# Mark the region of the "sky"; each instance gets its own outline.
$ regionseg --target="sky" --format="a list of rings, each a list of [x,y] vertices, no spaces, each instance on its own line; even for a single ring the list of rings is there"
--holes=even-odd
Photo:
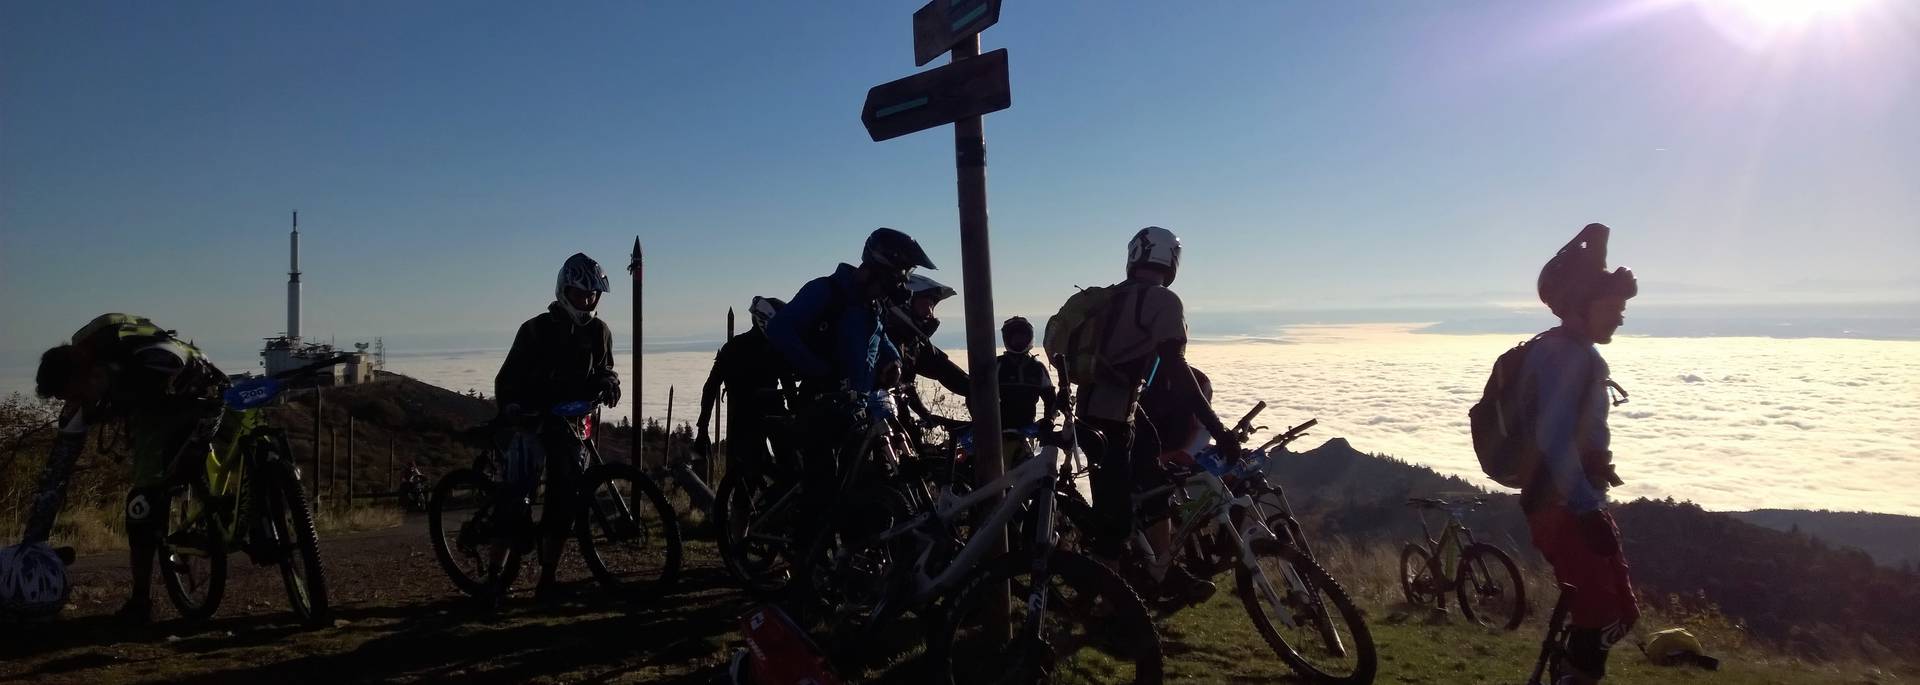
[[[726,307],[793,290],[856,255],[866,232],[884,224],[915,234],[942,268],[929,275],[961,286],[952,146],[944,128],[873,144],[857,120],[868,87],[914,73],[909,17],[917,1],[823,3],[0,3],[0,345],[0,367],[19,369],[100,311],[144,313],[212,347],[217,358],[249,360],[257,339],[283,331],[288,214],[301,211],[307,335],[344,341],[384,336],[391,350],[505,347],[515,326],[551,299],[553,272],[575,250],[596,256],[616,278],[602,313],[625,339],[632,293],[621,269],[636,235],[646,247],[647,341],[717,339]],[[1478,311],[1539,313],[1530,289],[1539,265],[1588,221],[1613,225],[1612,259],[1641,275],[1639,310],[1706,313],[1739,307],[1920,317],[1920,192],[1920,4],[1896,0],[1630,0],[1576,3],[1015,2],[982,42],[1010,52],[1013,108],[986,117],[996,313],[1045,317],[1074,287],[1119,280],[1127,237],[1147,223],[1175,229],[1187,249],[1176,287],[1198,320],[1245,334],[1278,320],[1445,320]]]

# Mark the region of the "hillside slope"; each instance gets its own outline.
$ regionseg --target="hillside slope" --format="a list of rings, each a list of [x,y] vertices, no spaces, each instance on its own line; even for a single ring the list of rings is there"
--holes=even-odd
[[[1920,654],[1920,574],[1875,565],[1865,551],[1830,545],[1819,539],[1755,525],[1732,515],[1705,511],[1692,503],[1640,500],[1615,506],[1638,592],[1653,606],[1682,611],[1717,610],[1747,626],[1754,636],[1779,644],[1797,655],[1820,658],[1855,654]],[[1273,480],[1282,485],[1312,535],[1344,537],[1358,544],[1394,548],[1419,536],[1419,522],[1404,504],[1406,497],[1482,492],[1464,481],[1394,459],[1360,453],[1344,440],[1336,438],[1313,450],[1276,460],[1269,469]],[[1546,567],[1530,545],[1527,526],[1514,494],[1491,494],[1490,504],[1465,519],[1477,538],[1504,547],[1538,570]],[[1428,517],[1436,532],[1441,522]]]

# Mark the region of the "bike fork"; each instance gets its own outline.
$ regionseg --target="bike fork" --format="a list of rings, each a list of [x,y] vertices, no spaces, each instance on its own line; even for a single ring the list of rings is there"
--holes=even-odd
[[[1538,658],[1528,681],[1528,685],[1542,685],[1541,677],[1546,671],[1551,660],[1558,656],[1568,631],[1566,624],[1571,599],[1575,589],[1572,585],[1561,583],[1559,587],[1559,595],[1550,618],[1546,635],[1541,644],[1541,648]]]

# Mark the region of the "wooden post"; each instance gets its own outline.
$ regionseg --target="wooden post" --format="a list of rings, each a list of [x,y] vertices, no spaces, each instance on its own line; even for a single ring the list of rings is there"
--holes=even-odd
[[[975,473],[976,482],[985,485],[1002,476],[1005,466],[1001,447],[997,364],[988,225],[985,146],[982,117],[974,116],[954,122],[967,348],[971,386],[968,400],[973,420]],[[1002,583],[988,603],[989,636],[1004,637],[1010,634],[1008,586]],[[959,42],[952,49],[951,58],[954,63],[979,56],[980,38],[976,35]],[[1003,535],[988,555],[1005,553],[1008,545]]]
[[[336,493],[338,477],[338,460],[339,444],[337,429],[329,429],[329,462],[328,467],[327,490],[329,497]]]
[[[637,235],[634,240],[628,268],[633,289],[632,310],[633,381],[630,396],[633,431],[631,441],[630,463],[643,468],[646,464],[645,460],[643,401],[644,393],[642,357],[643,342],[643,253],[640,241]]]
[[[670,385],[666,418],[666,427],[663,446],[663,466],[670,465],[673,461],[672,443],[673,433],[673,426],[672,422],[674,395],[674,388]]]
[[[391,492],[396,492],[395,478],[397,474],[395,468],[395,443],[394,439],[390,438],[389,443],[389,457],[387,461],[387,484],[386,491]]]
[[[316,497],[320,494],[321,464],[321,436],[325,431],[323,410],[324,406],[323,395],[320,389],[317,385],[313,390],[314,396],[314,421],[312,438],[313,444],[312,462],[310,471],[312,483],[309,487],[311,494]]]
[[[356,418],[350,415],[347,445],[347,470],[346,477],[347,483],[345,505],[351,507],[355,491],[355,433]]]

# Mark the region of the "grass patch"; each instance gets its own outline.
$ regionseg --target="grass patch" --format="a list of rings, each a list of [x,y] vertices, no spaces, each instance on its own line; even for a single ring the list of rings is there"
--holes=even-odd
[[[315,525],[322,538],[343,533],[390,528],[400,525],[404,517],[403,513],[396,507],[388,505],[359,505],[348,508],[340,507],[326,507],[316,512]]]

